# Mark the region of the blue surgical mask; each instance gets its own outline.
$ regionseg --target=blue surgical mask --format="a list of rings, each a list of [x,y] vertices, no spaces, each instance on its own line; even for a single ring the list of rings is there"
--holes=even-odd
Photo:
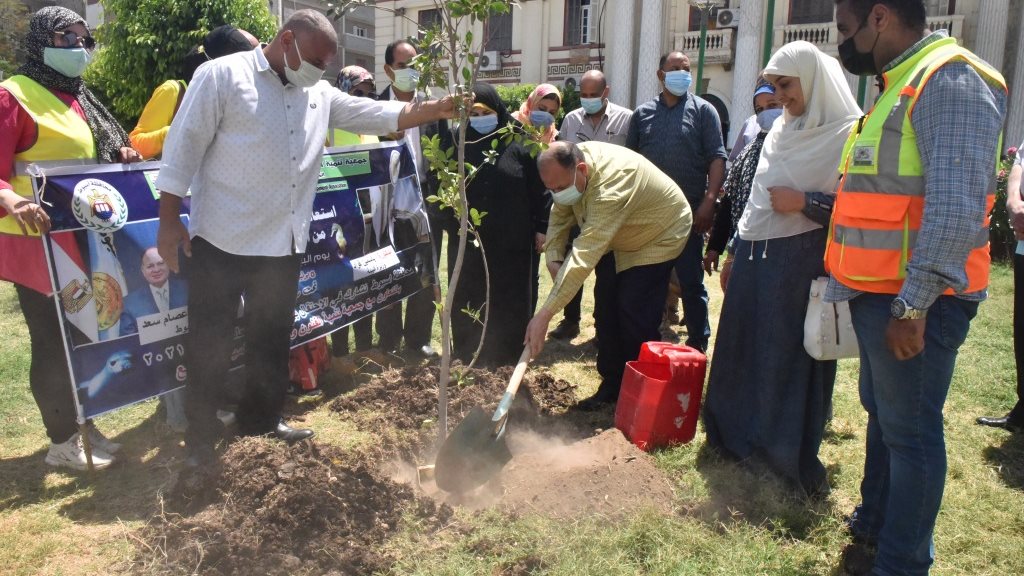
[[[599,112],[604,105],[604,98],[581,98],[580,100],[581,106],[587,115],[593,115]]]
[[[553,115],[542,110],[531,111],[530,118],[530,122],[532,126],[544,128],[554,123],[555,119]]]
[[[783,112],[783,108],[777,108],[775,109],[766,109],[757,114],[757,122],[762,131],[766,132],[770,130],[776,119],[780,117]]]
[[[91,54],[84,47],[67,48],[45,47],[43,53],[43,60],[44,64],[66,77],[71,78],[78,78],[83,74],[91,59]]]
[[[682,70],[666,71],[664,84],[666,89],[671,93],[677,97],[681,96],[687,92],[692,82],[692,77],[689,71]]]
[[[395,88],[402,92],[414,92],[418,84],[420,76],[419,72],[413,68],[393,69],[394,79],[394,84]]]
[[[478,116],[473,116],[469,117],[470,126],[477,132],[480,134],[489,134],[498,128],[498,119],[497,115],[491,114],[492,115]]]

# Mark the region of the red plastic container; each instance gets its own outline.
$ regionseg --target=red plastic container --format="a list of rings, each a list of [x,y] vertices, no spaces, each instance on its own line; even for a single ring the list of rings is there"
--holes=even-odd
[[[306,392],[318,389],[320,375],[329,369],[331,359],[326,337],[323,337],[292,349],[289,358],[289,380],[298,388]]]
[[[615,426],[636,445],[644,451],[669,445],[689,442],[695,435],[707,363],[706,356],[694,348],[659,342],[648,342],[643,345],[638,360],[627,362],[615,414]]]

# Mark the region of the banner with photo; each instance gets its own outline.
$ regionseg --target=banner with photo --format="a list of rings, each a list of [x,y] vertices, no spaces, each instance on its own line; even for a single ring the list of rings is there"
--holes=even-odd
[[[93,417],[180,388],[187,380],[185,335],[188,331],[188,286],[184,278],[170,271],[156,250],[159,202],[155,184],[159,163],[62,167],[38,171],[35,181],[38,197],[53,222],[44,240],[65,340],[66,360],[76,388],[76,404],[82,417]],[[326,335],[431,285],[434,268],[426,234],[404,243],[397,232],[412,222],[426,230],[425,214],[402,212],[403,200],[420,191],[412,158],[404,143],[390,143],[333,149],[325,153],[313,209],[310,237],[298,282],[293,347]],[[244,378],[244,299],[240,301],[232,355],[232,379]],[[182,203],[182,221],[188,225],[189,197]]]

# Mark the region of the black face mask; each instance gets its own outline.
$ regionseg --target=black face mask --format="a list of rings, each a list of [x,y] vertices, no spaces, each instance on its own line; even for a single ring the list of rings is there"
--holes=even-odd
[[[878,35],[876,35],[875,42],[869,52],[865,53],[858,52],[854,42],[854,38],[863,28],[867,21],[860,24],[860,26],[857,31],[838,46],[838,54],[843,67],[852,74],[858,76],[873,76],[879,74],[873,54],[874,49],[878,41]]]

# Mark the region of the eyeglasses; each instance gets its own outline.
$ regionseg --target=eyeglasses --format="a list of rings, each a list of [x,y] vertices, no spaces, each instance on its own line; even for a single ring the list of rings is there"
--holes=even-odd
[[[94,49],[96,44],[94,39],[91,35],[83,36],[79,36],[76,32],[70,31],[56,32],[63,39],[65,46],[69,48],[78,46],[80,39],[83,47],[90,50]]]
[[[350,92],[351,96],[369,98],[374,100],[378,100],[378,94],[373,91],[364,91],[360,89],[355,89]]]

